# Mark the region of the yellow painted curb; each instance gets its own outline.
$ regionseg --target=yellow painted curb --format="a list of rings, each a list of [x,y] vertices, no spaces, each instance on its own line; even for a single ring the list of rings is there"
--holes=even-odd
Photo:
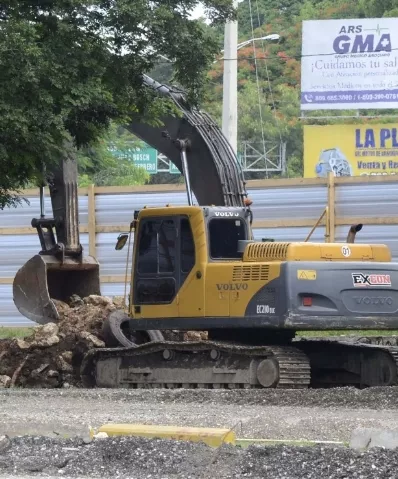
[[[195,442],[203,442],[212,447],[218,447],[224,443],[235,445],[236,441],[235,433],[231,429],[211,428],[189,427],[163,426],[138,424],[107,424],[100,427],[95,433],[90,428],[90,436],[94,438],[96,433],[105,433],[109,436],[136,436],[152,438],[158,438],[180,440]]]
[[[236,438],[235,432],[231,429],[195,427],[184,427],[155,425],[135,424],[106,424],[96,429],[89,427],[89,434],[91,439],[113,436],[137,436],[141,437],[169,439],[196,442],[203,442],[209,446],[214,447],[218,447],[225,443],[240,447],[245,448],[251,445],[260,445],[264,446],[281,445],[301,446],[330,445],[348,446],[347,442],[339,441],[332,441],[285,439]]]

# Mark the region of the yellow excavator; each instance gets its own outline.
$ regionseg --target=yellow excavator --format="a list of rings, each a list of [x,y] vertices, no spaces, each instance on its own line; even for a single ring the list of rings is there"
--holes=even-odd
[[[172,99],[182,113],[181,117],[167,116],[163,118],[164,128],[145,125],[138,120],[127,126],[131,131],[169,157],[185,176],[187,195],[187,206],[143,207],[133,213],[129,233],[120,234],[115,248],[120,251],[128,242],[127,261],[132,263],[128,310],[114,311],[105,322],[103,329],[107,347],[89,351],[83,361],[80,373],[86,387],[177,388],[299,388],[353,385],[361,387],[397,384],[398,347],[320,340],[293,340],[296,331],[398,329],[398,265],[391,262],[391,254],[387,246],[378,244],[358,244],[352,242],[361,225],[351,228],[347,243],[280,242],[255,240],[252,228],[253,214],[240,167],[235,154],[215,123],[207,114],[191,107],[186,103],[183,93],[144,77],[147,86]],[[19,310],[28,317],[42,323],[54,319],[52,298],[69,296],[80,283],[77,278],[81,272],[98,271],[93,259],[88,262],[73,258],[74,278],[65,282],[62,278],[67,264],[66,256],[55,260],[56,275],[45,277],[45,270],[21,269],[14,280],[14,300]],[[181,341],[174,332],[207,331],[209,339],[201,341]],[[74,219],[66,214],[71,222],[77,222],[77,199],[74,191]],[[98,293],[99,285],[91,276],[90,289]],[[133,238],[133,253],[130,261],[130,243]],[[63,280],[63,288],[57,285],[58,280]]]

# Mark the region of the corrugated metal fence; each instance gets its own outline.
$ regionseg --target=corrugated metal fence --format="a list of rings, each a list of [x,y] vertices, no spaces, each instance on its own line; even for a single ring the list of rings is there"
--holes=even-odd
[[[268,180],[248,181],[248,190],[253,203],[255,236],[259,239],[266,237],[282,241],[303,241],[327,207],[327,213],[311,237],[310,241],[345,241],[349,225],[360,222],[365,225],[357,238],[356,242],[382,242],[390,247],[394,260],[398,260],[398,178],[384,176],[359,178]],[[142,187],[92,187],[79,189],[79,198],[81,241],[85,251],[95,256],[100,261],[102,291],[104,295],[123,295],[126,251],[118,252],[113,248],[119,231],[127,231],[134,211],[146,205],[186,204],[185,187],[174,185],[155,185]],[[33,324],[17,312],[12,300],[12,283],[14,275],[21,265],[40,250],[38,237],[30,226],[31,219],[40,215],[38,191],[30,190],[23,193],[31,204],[0,211],[0,326],[24,326]],[[46,197],[46,211],[51,212],[50,200]]]

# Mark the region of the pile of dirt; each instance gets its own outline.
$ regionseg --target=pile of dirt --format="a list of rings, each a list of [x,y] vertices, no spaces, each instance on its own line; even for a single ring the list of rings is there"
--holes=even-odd
[[[0,386],[7,387],[19,386],[26,387],[57,387],[80,384],[80,378],[79,371],[82,358],[89,349],[105,347],[105,342],[101,331],[103,322],[112,311],[122,307],[122,302],[119,297],[113,299],[106,297],[93,295],[83,299],[76,296],[72,297],[70,304],[55,300],[54,301],[60,316],[59,322],[35,326],[32,335],[24,339],[19,338],[2,341],[0,345]]]
[[[59,322],[35,326],[32,335],[24,339],[12,339],[0,341],[0,388],[17,386],[24,387],[50,388],[74,386],[81,386],[80,375],[81,362],[86,352],[93,348],[101,348],[106,347],[105,340],[102,333],[102,324],[112,311],[123,308],[123,298],[119,297],[110,298],[103,296],[92,295],[82,299],[74,294],[69,304],[54,299],[60,318]],[[207,333],[194,331],[190,332],[162,331],[166,340],[181,341],[194,341],[207,339]]]

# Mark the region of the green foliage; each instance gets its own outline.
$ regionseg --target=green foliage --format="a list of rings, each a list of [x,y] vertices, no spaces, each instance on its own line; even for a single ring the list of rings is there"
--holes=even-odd
[[[78,155],[79,186],[83,187],[93,184],[97,186],[115,186],[138,185],[144,184],[149,181],[150,176],[143,168],[136,166],[131,162],[123,158],[119,158],[112,153],[112,150],[117,150],[122,154],[130,149],[139,148],[144,146],[143,142],[130,133],[124,128],[115,124],[111,124],[110,128],[105,134],[90,147],[79,150]]]
[[[189,20],[190,12],[197,4],[198,0],[135,0],[91,1],[75,0],[4,0],[0,6],[0,209],[17,199],[11,192],[25,187],[31,179],[39,176],[43,162],[50,167],[62,148],[65,140],[72,139],[78,148],[99,148],[98,141],[104,136],[112,121],[124,124],[135,114],[146,120],[156,120],[164,109],[171,107],[164,100],[157,98],[142,85],[142,74],[153,69],[158,53],[174,60],[173,78],[186,89],[192,102],[197,103],[202,98],[206,84],[206,72],[218,48],[217,41],[201,21]],[[214,23],[220,23],[233,15],[232,0],[205,0],[205,5]],[[89,170],[94,159],[85,153],[79,156]]]
[[[91,176],[104,169],[116,167],[118,162],[111,150],[112,148],[117,150],[124,151],[133,148],[143,147],[143,142],[139,140],[122,127],[112,123],[107,132],[105,133],[88,147],[82,148],[78,151],[78,160],[79,174]]]
[[[87,187],[95,183],[94,182],[94,181],[89,175],[85,174],[81,174],[83,175],[79,175],[78,184],[79,187]]]
[[[94,176],[94,183],[98,186],[119,186],[142,185],[149,179],[149,175],[144,168],[123,162],[123,163],[119,160],[117,166],[108,168],[98,172]]]
[[[365,15],[368,17],[380,18],[381,17],[394,17],[398,15],[398,4],[396,0],[360,0],[360,7]]]
[[[159,172],[159,173],[151,175],[148,183],[151,184],[184,184],[184,178],[182,174],[173,174],[166,172]]]

